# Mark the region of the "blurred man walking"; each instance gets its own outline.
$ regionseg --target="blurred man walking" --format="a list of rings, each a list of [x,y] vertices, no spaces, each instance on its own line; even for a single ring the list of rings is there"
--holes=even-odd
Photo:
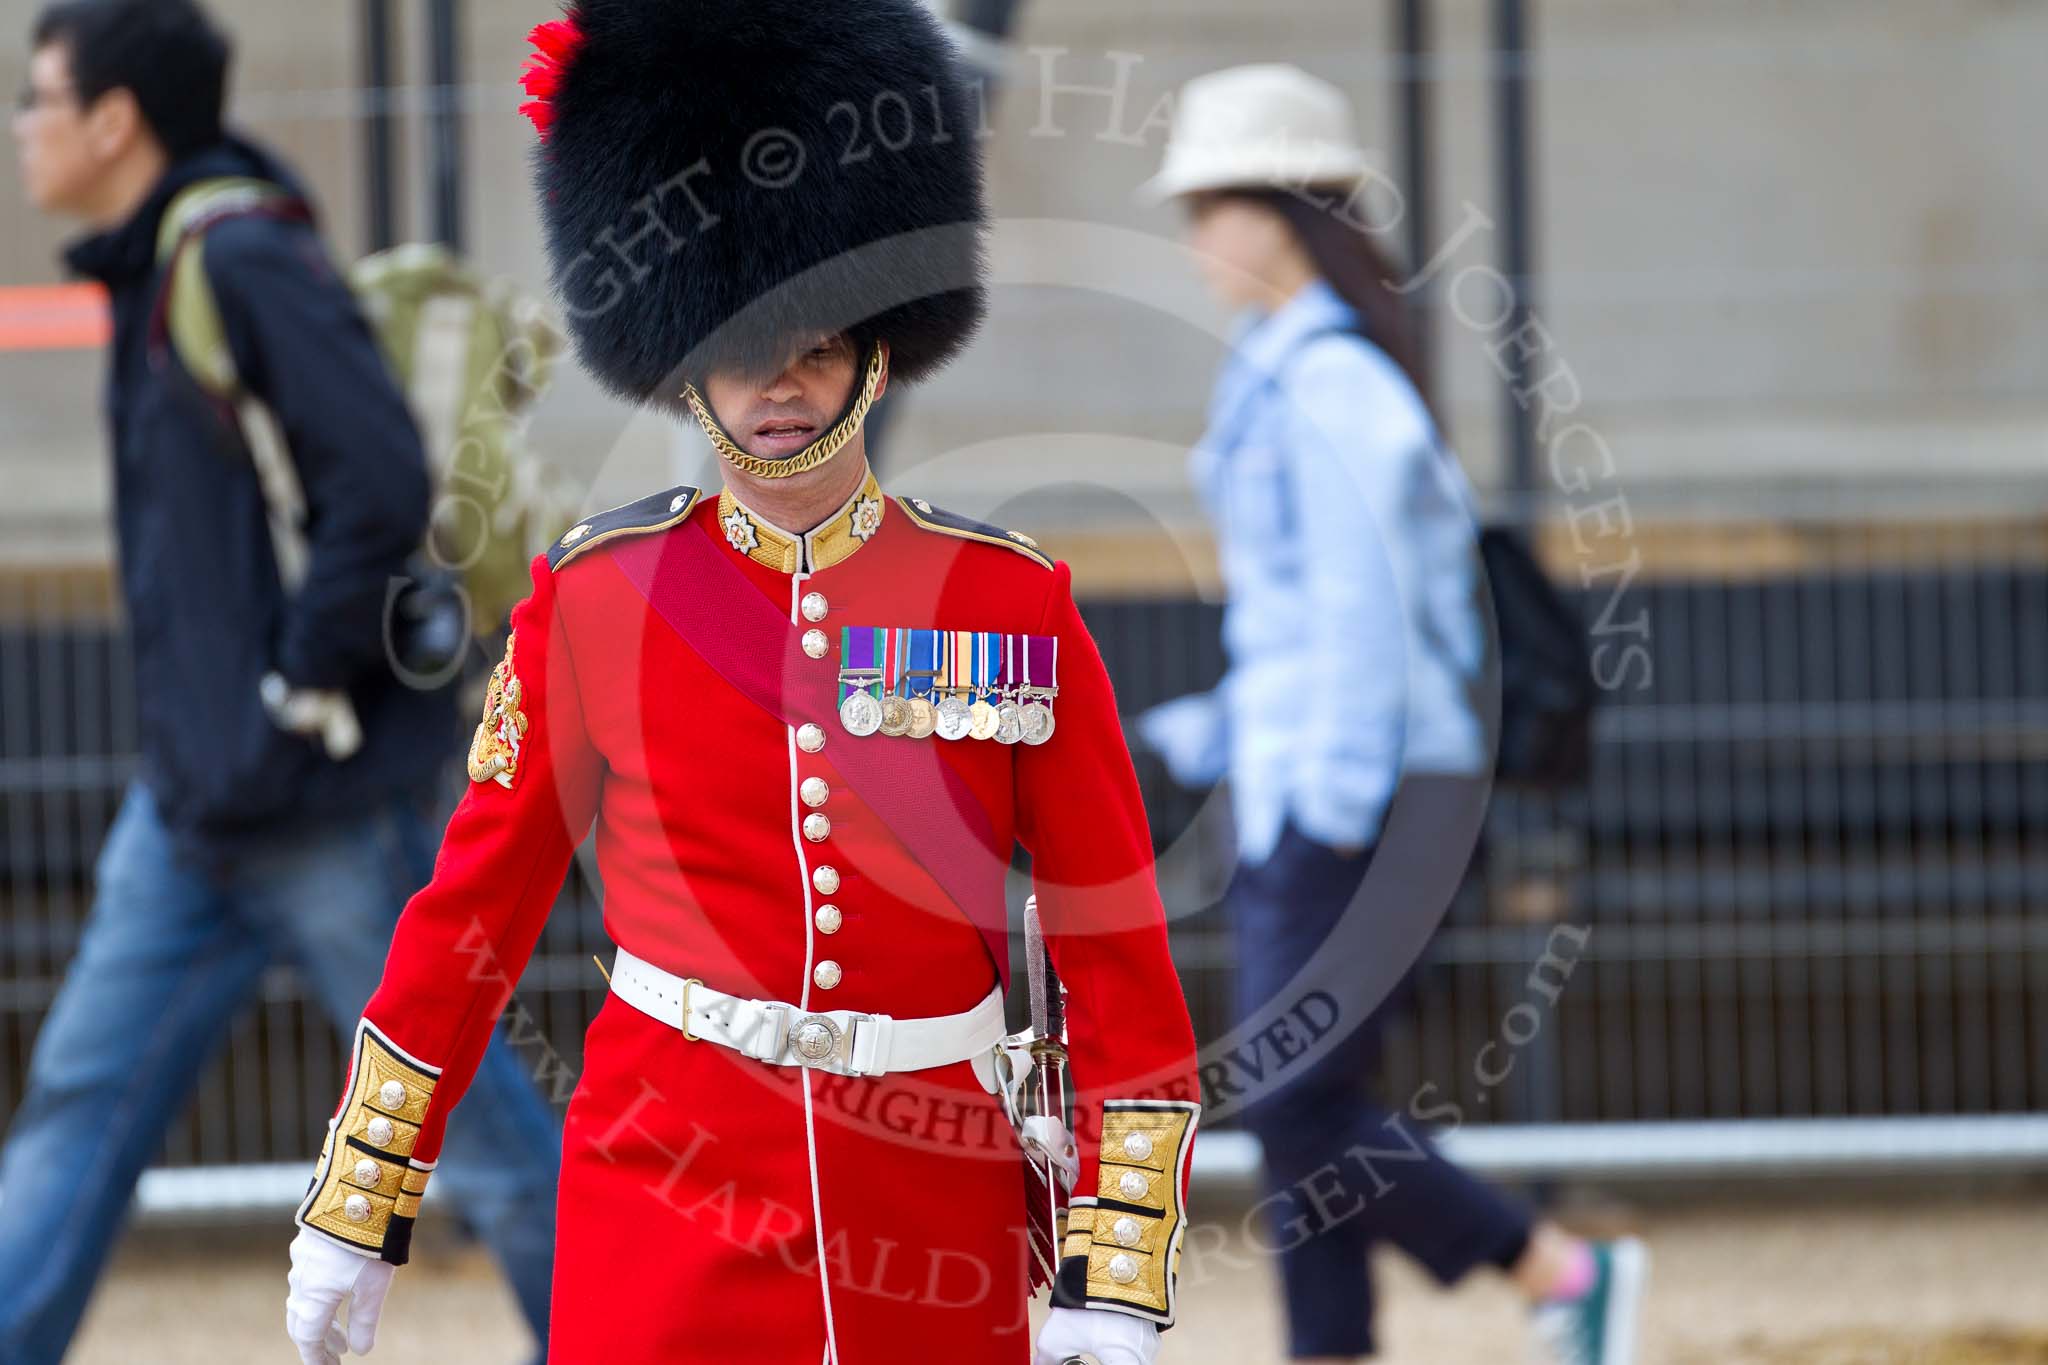
[[[133,636],[143,760],[99,859],[96,897],[73,964],[36,1043],[25,1097],[0,1160],[0,1360],[21,1365],[58,1361],[76,1328],[137,1181],[218,1043],[272,961],[294,961],[330,1018],[352,1024],[375,987],[399,907],[430,874],[433,840],[424,812],[439,768],[456,750],[451,697],[402,686],[385,656],[386,597],[423,539],[430,494],[420,439],[346,286],[328,263],[303,192],[288,169],[222,128],[230,43],[190,0],[88,0],[49,7],[34,27],[31,76],[13,123],[23,177],[37,207],[87,224],[66,263],[109,288],[115,331],[105,395],[112,442],[121,587]],[[499,1256],[536,1336],[545,1341],[558,1141],[547,1107],[509,1050],[495,1045],[449,1134],[445,1185]],[[293,524],[304,565],[288,579],[273,531],[279,508],[234,414],[208,398],[165,339],[168,250],[200,234],[223,347],[242,386],[276,418],[303,510]],[[192,192],[232,182],[282,188],[257,212],[219,211],[193,222]]]

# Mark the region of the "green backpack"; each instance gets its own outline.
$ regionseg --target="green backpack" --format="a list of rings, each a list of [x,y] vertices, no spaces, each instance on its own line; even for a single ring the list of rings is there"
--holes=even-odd
[[[501,636],[511,609],[530,592],[529,562],[573,524],[580,498],[522,439],[527,416],[546,386],[563,340],[539,301],[504,280],[487,280],[443,246],[412,243],[370,255],[349,269],[348,281],[420,429],[435,491],[434,516],[422,556],[433,565],[446,566],[468,596],[469,629],[480,639]],[[204,260],[206,230],[227,218],[256,215],[308,220],[306,205],[279,185],[258,179],[220,178],[195,182],[171,200],[158,236],[157,257],[167,274],[158,314],[163,341],[206,396],[229,415],[262,480],[279,567],[288,587],[295,587],[304,574],[303,497],[276,422],[262,403],[241,387]]]

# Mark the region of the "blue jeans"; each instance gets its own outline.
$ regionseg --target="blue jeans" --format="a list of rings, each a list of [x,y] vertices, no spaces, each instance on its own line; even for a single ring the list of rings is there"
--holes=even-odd
[[[98,861],[96,897],[74,961],[36,1040],[24,1100],[0,1156],[0,1360],[9,1365],[56,1365],[68,1346],[119,1230],[139,1174],[158,1149],[235,1016],[254,999],[266,968],[282,959],[296,966],[314,999],[338,1028],[350,1031],[381,976],[390,934],[405,900],[431,872],[432,833],[417,811],[400,802],[357,818],[270,840],[212,879],[176,859],[151,794],[138,782],[127,794]],[[451,1200],[496,1254],[537,1340],[546,1342],[560,1145],[559,1126],[524,1066],[502,1041],[493,1044],[451,1122],[430,1197]],[[280,1297],[286,1271],[281,1238],[278,1271]]]

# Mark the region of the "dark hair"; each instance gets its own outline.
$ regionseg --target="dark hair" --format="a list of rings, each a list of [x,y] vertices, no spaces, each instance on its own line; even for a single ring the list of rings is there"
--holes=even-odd
[[[1407,301],[1394,291],[1400,272],[1368,233],[1345,219],[1334,204],[1326,207],[1315,194],[1299,194],[1283,189],[1230,190],[1227,194],[1269,207],[1287,222],[1317,271],[1360,316],[1364,334],[1399,366],[1424,402],[1433,409],[1428,363],[1411,320]]]
[[[233,44],[193,0],[61,0],[44,8],[35,25],[32,44],[38,49],[57,43],[65,46],[80,106],[89,106],[110,91],[124,88],[131,91],[146,122],[167,154],[175,162],[221,140],[227,75]]]

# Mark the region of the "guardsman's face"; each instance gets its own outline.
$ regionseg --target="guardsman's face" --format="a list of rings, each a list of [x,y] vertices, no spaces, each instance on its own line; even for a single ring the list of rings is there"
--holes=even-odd
[[[799,453],[823,435],[852,398],[862,365],[851,338],[844,333],[810,339],[781,372],[771,376],[748,376],[736,371],[716,371],[707,376],[703,394],[728,435],[748,453],[763,459],[784,459]]]

